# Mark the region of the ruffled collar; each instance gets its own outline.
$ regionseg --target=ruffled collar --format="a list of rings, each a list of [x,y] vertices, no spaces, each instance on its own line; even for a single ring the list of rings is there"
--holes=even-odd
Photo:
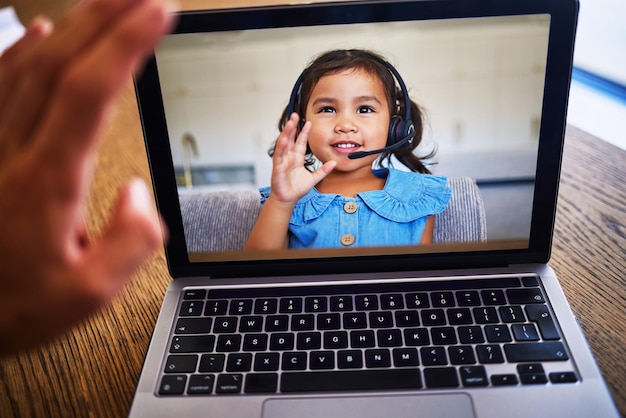
[[[372,171],[377,177],[386,178],[385,186],[380,190],[375,190],[357,194],[356,198],[347,198],[337,194],[322,194],[315,187],[301,199],[295,206],[292,218],[295,223],[308,222],[322,215],[336,198],[341,202],[356,201],[361,200],[367,207],[380,216],[394,222],[410,222],[420,218],[442,212],[450,200],[451,191],[447,184],[447,177],[428,175],[385,168]]]

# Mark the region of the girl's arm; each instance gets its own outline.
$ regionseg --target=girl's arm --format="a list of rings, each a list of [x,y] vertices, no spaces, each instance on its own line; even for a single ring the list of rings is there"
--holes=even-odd
[[[420,240],[420,245],[428,244],[432,244],[433,243],[434,231],[434,225],[435,217],[434,215],[430,215],[427,219],[426,225]]]
[[[277,140],[273,156],[273,164],[270,195],[266,201],[244,248],[246,250],[277,250],[287,248],[287,236],[289,221],[296,203],[318,183],[332,171],[336,163],[332,161],[326,162],[318,170],[311,172],[305,168],[305,158],[308,136],[311,129],[310,122],[305,123],[300,135],[295,139],[299,117],[294,113],[290,118]]]

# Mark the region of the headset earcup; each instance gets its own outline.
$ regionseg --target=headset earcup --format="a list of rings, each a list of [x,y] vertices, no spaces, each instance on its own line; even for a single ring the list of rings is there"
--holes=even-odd
[[[402,118],[397,116],[391,117],[389,128],[387,142],[387,146],[392,146],[398,142],[403,137],[402,133],[402,129],[404,122]]]

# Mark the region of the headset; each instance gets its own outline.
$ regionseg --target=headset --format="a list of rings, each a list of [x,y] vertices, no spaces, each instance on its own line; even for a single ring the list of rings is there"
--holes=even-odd
[[[380,59],[373,55],[368,54],[369,57],[383,63],[397,81],[400,87],[404,103],[404,117],[398,116],[393,116],[390,121],[387,139],[387,143],[384,148],[368,151],[357,151],[349,154],[347,158],[354,159],[362,158],[370,155],[391,152],[410,146],[416,134],[414,124],[411,119],[411,103],[405,83],[398,72],[392,64],[386,61]],[[303,80],[306,74],[306,69],[298,78],[291,92],[287,110],[288,116],[295,112],[296,103],[300,95]],[[301,119],[298,131],[302,130],[303,118]]]

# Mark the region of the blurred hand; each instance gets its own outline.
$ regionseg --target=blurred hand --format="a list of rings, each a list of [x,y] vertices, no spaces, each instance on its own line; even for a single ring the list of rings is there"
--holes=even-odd
[[[138,266],[159,246],[162,240],[160,221],[145,185],[139,180],[132,181],[121,190],[110,224],[99,239],[88,242],[83,219],[96,146],[115,98],[162,35],[171,28],[172,19],[165,4],[156,0],[88,0],[72,10],[55,25],[45,18],[36,18],[28,27],[24,36],[0,57],[0,355],[28,348],[57,336],[110,300],[124,285]]]

